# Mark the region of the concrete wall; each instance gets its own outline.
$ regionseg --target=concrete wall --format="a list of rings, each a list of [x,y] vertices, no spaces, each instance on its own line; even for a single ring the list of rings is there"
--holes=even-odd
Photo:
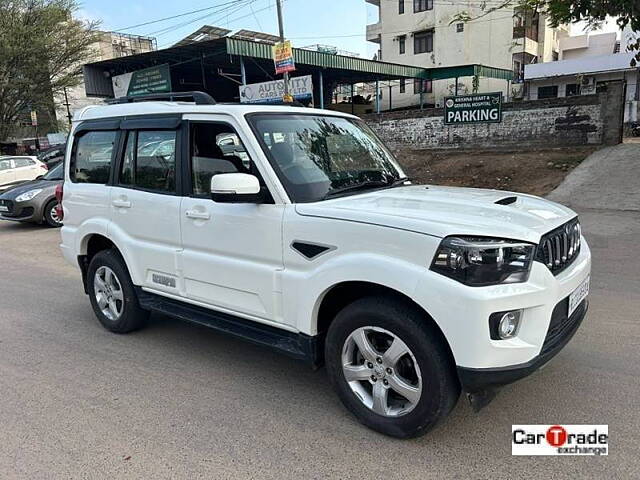
[[[444,125],[442,109],[416,110],[367,115],[363,118],[391,148],[442,149],[511,149],[560,147],[586,145],[611,145],[621,142],[623,105],[621,84],[612,84],[604,94],[513,103],[503,105],[503,121],[498,124],[485,124],[450,126]]]

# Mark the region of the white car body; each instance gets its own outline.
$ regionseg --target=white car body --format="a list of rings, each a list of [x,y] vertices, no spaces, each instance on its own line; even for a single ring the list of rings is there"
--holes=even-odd
[[[278,106],[203,105],[169,102],[151,102],[87,108],[75,115],[74,130],[83,122],[128,116],[178,114],[185,121],[224,121],[233,126],[264,179],[274,201],[267,205],[217,203],[210,199],[156,194],[114,186],[74,183],[66,171],[63,206],[62,251],[69,262],[77,267],[79,258],[87,254],[89,241],[94,234],[108,238],[121,252],[134,284],[145,292],[227,314],[284,331],[314,337],[320,333],[318,315],[324,298],[335,287],[352,281],[381,286],[411,299],[434,320],[446,339],[458,369],[489,372],[528,364],[540,356],[555,306],[590,278],[591,253],[584,239],[577,258],[557,276],[544,264],[534,260],[527,282],[477,287],[470,287],[429,269],[443,238],[454,235],[502,238],[539,244],[544,235],[577,217],[576,213],[561,205],[529,195],[489,190],[409,185],[309,203],[293,203],[248,124],[246,115],[257,112],[309,113],[308,109]],[[488,336],[487,318],[494,312],[522,309],[521,326],[515,338],[494,341]],[[291,247],[298,240],[329,247],[311,260]],[[349,118],[356,117],[332,111],[312,110],[313,114]],[[515,201],[497,205],[496,201],[515,196]],[[71,158],[74,141],[69,141],[67,158]]]
[[[4,156],[0,158],[0,192],[13,185],[32,180],[47,173],[48,169],[46,165],[34,156]]]

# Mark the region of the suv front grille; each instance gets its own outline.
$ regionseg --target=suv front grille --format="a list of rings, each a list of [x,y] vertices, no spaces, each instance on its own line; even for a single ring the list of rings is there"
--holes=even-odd
[[[537,248],[536,256],[536,260],[545,264],[554,275],[558,274],[574,262],[578,256],[581,244],[581,228],[578,219],[576,218],[548,233],[543,236]]]

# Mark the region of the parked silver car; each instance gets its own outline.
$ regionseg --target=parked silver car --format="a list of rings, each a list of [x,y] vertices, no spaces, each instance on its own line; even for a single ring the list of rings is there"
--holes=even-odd
[[[0,195],[0,219],[34,223],[44,223],[54,227],[60,227],[62,223],[56,209],[58,202],[55,195],[57,187],[63,183],[64,173],[64,165],[60,163],[45,175],[37,179],[23,183],[7,190]]]

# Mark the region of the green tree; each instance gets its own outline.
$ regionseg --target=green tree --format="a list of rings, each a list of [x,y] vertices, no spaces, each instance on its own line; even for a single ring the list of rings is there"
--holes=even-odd
[[[87,62],[92,52],[92,46],[96,40],[96,22],[80,21],[73,16],[77,9],[76,0],[0,0],[0,140],[6,139],[26,112],[30,110],[49,111],[53,109],[53,98],[61,95],[64,89],[76,86],[82,81],[81,65]]]
[[[608,16],[615,18],[620,29],[630,26],[633,31],[640,31],[640,0],[503,0],[498,2],[482,2],[479,10],[472,12],[464,11],[457,15],[454,21],[472,21],[499,10],[514,7],[544,14],[549,17],[552,26],[574,23],[584,21],[590,27],[596,27],[602,24]],[[640,62],[640,38],[636,40],[630,47],[638,51],[635,59]]]

